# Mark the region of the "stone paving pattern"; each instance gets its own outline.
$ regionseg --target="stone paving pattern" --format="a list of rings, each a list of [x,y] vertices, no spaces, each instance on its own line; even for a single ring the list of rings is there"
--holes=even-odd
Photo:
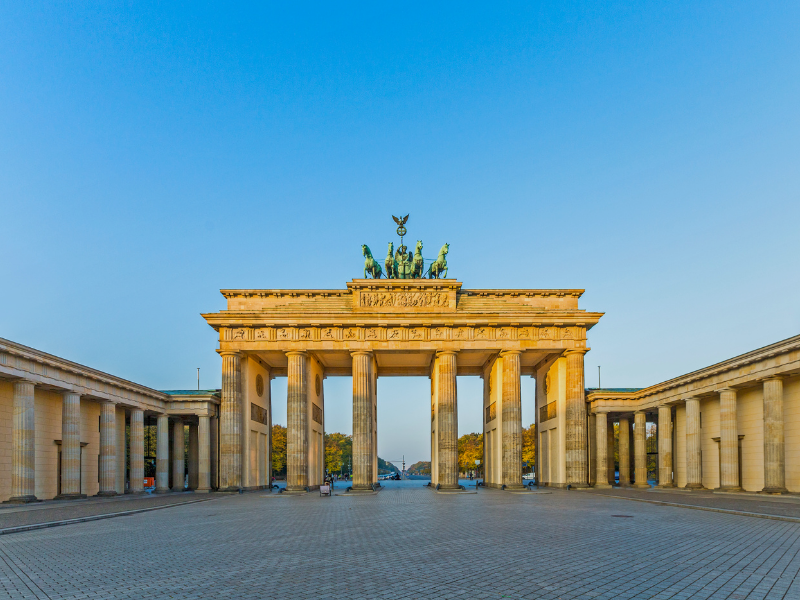
[[[800,519],[800,496],[792,495],[772,495],[739,493],[716,493],[709,491],[670,491],[657,489],[641,490],[616,487],[612,489],[592,490],[588,493],[623,497],[704,507],[796,518]]]
[[[697,598],[800,598],[800,524],[795,523],[648,504],[589,493],[560,491],[526,495],[490,490],[461,495],[436,494],[415,482],[391,482],[375,496],[290,496],[261,492],[221,497],[212,501],[94,522],[0,536],[0,598],[393,598],[647,598],[670,599]]]
[[[159,506],[173,505],[205,499],[209,494],[175,493],[173,494],[143,495],[133,495],[105,498],[90,498],[78,500],[62,501],[50,501],[25,505],[9,504],[0,505],[0,529],[71,519],[103,514],[110,514]]]

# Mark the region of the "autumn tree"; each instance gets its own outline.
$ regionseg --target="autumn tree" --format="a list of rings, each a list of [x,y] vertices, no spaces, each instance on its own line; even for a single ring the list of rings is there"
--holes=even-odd
[[[458,458],[459,472],[466,473],[471,470],[476,469],[476,460],[481,462],[483,458],[483,434],[471,433],[461,436],[458,440]]]
[[[286,474],[287,452],[287,428],[280,425],[276,424],[272,426],[272,466],[274,474]]]
[[[522,461],[528,463],[528,469],[533,469],[536,457],[536,425],[531,423],[530,427],[522,429]]]
[[[324,437],[325,445],[325,467],[329,473],[348,471],[352,462],[352,436],[339,433],[326,433]]]

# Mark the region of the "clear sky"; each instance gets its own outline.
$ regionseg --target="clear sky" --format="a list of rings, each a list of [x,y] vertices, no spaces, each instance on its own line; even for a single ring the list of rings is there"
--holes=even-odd
[[[522,3],[330,3],[239,8],[230,3],[102,3],[97,6],[6,1],[0,12],[0,336],[160,389],[193,387],[198,366],[204,388],[221,385],[215,335],[198,314],[224,308],[219,288],[339,288],[362,272],[361,243],[383,250],[395,234],[391,214],[410,213],[409,237],[433,249],[450,242],[450,274],[469,288],[585,288],[582,307],[607,314],[590,334],[591,351],[586,357],[587,385],[596,385],[596,366],[602,364],[603,386],[645,386],[800,333],[800,193],[800,4],[759,2]],[[386,378],[379,381],[379,453],[388,459],[428,457],[428,380]],[[327,429],[350,432],[350,380],[327,379]],[[480,428],[480,379],[459,378],[461,434]],[[272,382],[276,420],[285,419],[285,380]],[[524,420],[533,421],[531,381],[524,383]]]

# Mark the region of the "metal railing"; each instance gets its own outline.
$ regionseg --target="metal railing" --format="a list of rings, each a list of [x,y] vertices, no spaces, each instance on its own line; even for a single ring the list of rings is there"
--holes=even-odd
[[[553,402],[542,406],[539,410],[539,423],[544,422],[553,419],[557,416],[557,402]]]

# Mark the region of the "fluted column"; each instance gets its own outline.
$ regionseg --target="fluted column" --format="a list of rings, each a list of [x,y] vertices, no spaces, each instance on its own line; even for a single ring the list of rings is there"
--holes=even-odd
[[[169,472],[170,468],[169,461],[169,419],[167,414],[159,414],[157,419],[156,450],[156,493],[164,493],[169,492]]]
[[[608,415],[605,413],[597,413],[595,416],[596,428],[597,452],[596,469],[597,467],[596,480],[594,487],[598,489],[606,489],[611,487],[608,482]]]
[[[584,359],[585,349],[567,350],[566,353],[566,467],[567,483],[574,487],[588,487],[588,463],[587,420],[586,407],[584,395]]]
[[[634,487],[639,488],[649,488],[647,481],[647,465],[646,442],[646,414],[642,412],[636,412],[634,415],[634,442],[635,448],[634,452],[635,464],[635,480]]]
[[[197,492],[206,492],[210,491],[211,482],[210,475],[210,448],[211,444],[210,433],[210,418],[207,416],[200,416],[197,430],[198,434],[198,473]]]
[[[630,452],[630,426],[628,418],[619,418],[619,482],[620,486],[626,487],[631,485],[631,480],[630,475],[631,471]]]
[[[12,434],[12,484],[10,501],[17,502],[29,502],[36,501],[35,490],[35,421],[34,382],[22,380],[14,383]]]
[[[198,431],[198,426],[190,422],[189,426],[188,463],[188,488],[195,491],[198,487],[199,474],[198,455],[199,448]]]
[[[597,448],[598,442],[596,434],[597,433],[596,416],[595,414],[588,414],[588,433],[589,455],[589,485],[593,487],[597,482],[597,477],[598,463]]]
[[[673,476],[673,459],[672,436],[672,410],[670,406],[659,406],[658,413],[658,487],[662,488],[669,487],[674,487]]]
[[[172,492],[180,492],[184,491],[185,477],[185,452],[184,421],[179,418],[174,420],[173,425],[172,471]]]
[[[730,388],[720,389],[720,489],[724,491],[740,491],[738,460],[737,398],[736,390]]]
[[[372,490],[373,476],[372,453],[373,429],[372,400],[372,353],[364,351],[352,352],[353,410],[353,448],[352,452],[353,490]]]
[[[216,416],[209,419],[209,427],[210,431],[209,435],[210,441],[209,453],[210,457],[210,485],[212,489],[217,489],[219,486],[219,465],[218,461],[219,457],[219,420]]]
[[[762,491],[766,493],[784,493],[788,491],[785,485],[785,443],[783,408],[783,384],[780,377],[770,377],[763,382],[764,441],[764,487]]]
[[[503,446],[502,450],[503,462],[503,481],[507,489],[522,489],[522,426],[520,376],[520,351],[505,351],[500,354],[502,362],[502,410]],[[454,482],[457,486],[458,467],[457,446],[457,413],[452,426],[453,445],[455,452],[455,478]],[[455,354],[453,360],[452,387],[455,396],[456,373]]]
[[[132,409],[130,419],[130,493],[135,494],[139,494],[144,493],[144,413],[142,409]]]
[[[608,483],[613,486],[615,482],[615,469],[614,446],[614,429],[613,420],[610,416],[607,425],[607,446],[608,450],[607,463],[607,471]]]
[[[452,351],[442,351],[436,353],[437,383],[437,405],[438,479],[439,487],[443,489],[458,489],[458,472],[457,429],[458,425],[457,408],[457,360],[456,353]],[[507,470],[514,469],[511,464],[507,465],[507,461],[513,461],[513,438],[506,439],[504,434],[503,439],[503,475],[505,480]],[[512,389],[507,390],[504,384],[503,394],[509,393],[513,395]],[[507,458],[506,453],[506,442],[511,445]],[[513,408],[507,417],[513,420]],[[506,415],[504,410],[503,417],[505,423]]]
[[[67,391],[63,393],[62,408],[62,432],[61,455],[61,489],[57,499],[71,499],[85,497],[81,492],[81,454],[80,435],[81,431],[80,406],[80,395],[72,391]]]
[[[287,429],[287,491],[304,491],[308,485],[308,384],[307,380],[308,366],[308,358],[306,352],[288,352]]]
[[[222,375],[222,393],[220,415],[220,489],[228,491],[236,491],[241,488],[242,476],[242,413],[241,382],[241,358],[238,352],[224,351],[220,353],[223,362]]]
[[[114,402],[102,402],[100,420],[100,484],[98,496],[113,496],[117,494],[116,489],[116,408]]]
[[[687,483],[685,487],[689,489],[702,489],[701,441],[700,436],[700,407],[698,398],[692,397],[685,399],[686,411],[686,469]]]

